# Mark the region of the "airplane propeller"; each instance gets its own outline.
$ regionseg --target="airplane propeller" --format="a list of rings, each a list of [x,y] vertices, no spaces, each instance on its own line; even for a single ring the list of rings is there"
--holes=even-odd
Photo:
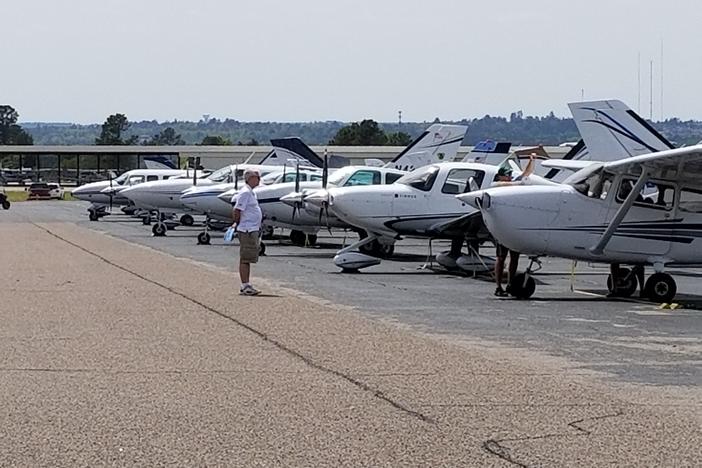
[[[300,166],[298,161],[296,166],[295,183],[295,187],[294,192],[299,195],[300,189]],[[292,218],[293,224],[295,219],[296,213],[301,207],[301,201],[296,200],[293,204],[293,209]]]
[[[331,230],[329,224],[329,218],[328,214],[329,200],[330,195],[327,191],[328,177],[328,156],[326,148],[324,151],[324,158],[322,172],[322,188],[325,192],[326,196],[326,200],[322,202],[322,207],[320,208],[319,219],[318,224],[321,225],[322,219],[322,214],[324,214],[325,220],[325,224],[331,236]]]

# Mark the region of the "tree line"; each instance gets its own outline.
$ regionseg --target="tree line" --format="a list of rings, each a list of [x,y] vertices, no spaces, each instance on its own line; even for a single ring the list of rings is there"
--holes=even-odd
[[[270,139],[297,136],[310,145],[378,146],[383,145],[405,146],[424,131],[431,123],[442,121],[437,118],[432,122],[381,123],[368,119],[359,122],[347,123],[336,121],[314,122],[243,122],[232,119],[221,120],[214,118],[196,122],[184,121],[129,121],[126,115],[119,113],[108,116],[103,124],[84,125],[55,123],[25,123],[21,126],[17,123],[18,113],[13,107],[0,105],[0,144],[85,145],[245,145],[269,144]],[[572,119],[556,117],[553,113],[545,116],[524,116],[522,112],[514,112],[508,117],[491,116],[443,122],[467,125],[468,131],[463,144],[472,145],[487,138],[511,142],[516,145],[530,145],[534,144],[555,145],[580,138]],[[702,141],[702,122],[672,118],[651,124],[676,145],[689,145]]]

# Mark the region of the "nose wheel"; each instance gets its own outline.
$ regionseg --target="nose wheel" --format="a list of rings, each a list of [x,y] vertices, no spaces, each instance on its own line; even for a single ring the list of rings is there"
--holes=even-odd
[[[529,265],[524,273],[519,273],[511,280],[507,290],[507,292],[517,299],[529,299],[534,293],[536,288],[536,284],[532,274],[541,269],[542,265],[538,258],[531,256]]]
[[[167,227],[165,223],[161,222],[160,222],[152,226],[152,232],[155,237],[162,237],[166,235]]]
[[[672,276],[666,273],[653,273],[648,279],[645,284],[643,294],[652,301],[662,303],[668,303],[675,297],[677,290],[676,283]]]

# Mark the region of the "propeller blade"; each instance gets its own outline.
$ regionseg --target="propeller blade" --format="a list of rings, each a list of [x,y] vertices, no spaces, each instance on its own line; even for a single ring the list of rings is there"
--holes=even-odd
[[[300,166],[298,161],[296,169],[295,186],[295,192],[299,192],[300,190]]]
[[[328,174],[328,157],[326,148],[325,147],[324,153],[324,157],[322,173],[322,188],[325,189],[327,188]]]

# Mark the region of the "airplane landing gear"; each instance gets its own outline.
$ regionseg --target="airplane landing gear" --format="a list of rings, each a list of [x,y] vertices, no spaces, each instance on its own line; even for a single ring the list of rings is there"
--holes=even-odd
[[[611,273],[607,279],[607,287],[611,295],[615,297],[631,297],[636,290],[638,285],[636,275],[629,269],[620,267],[617,271],[618,280],[615,285],[613,283]]]
[[[152,227],[152,231],[153,235],[157,237],[161,237],[166,235],[167,228],[166,224],[162,222],[159,222]]]
[[[197,237],[198,245],[210,245],[210,236],[208,232],[204,231],[204,232],[199,233]]]
[[[90,211],[89,209],[89,220],[92,221],[98,221],[99,217],[96,211],[96,210],[91,209]]]
[[[298,230],[292,230],[290,233],[290,239],[294,246],[312,246],[316,244],[317,240],[317,234],[306,234],[305,232]]]
[[[536,283],[532,276],[534,272],[538,271],[542,268],[542,264],[537,257],[530,257],[530,263],[524,273],[517,274],[510,282],[508,293],[518,299],[529,299],[534,294],[536,287]]]
[[[643,293],[646,297],[655,302],[664,303],[670,302],[675,296],[677,289],[675,281],[670,274],[663,273],[653,273],[648,279],[645,284]]]
[[[194,218],[190,215],[189,214],[185,214],[180,217],[180,224],[184,226],[193,226],[194,222]]]

